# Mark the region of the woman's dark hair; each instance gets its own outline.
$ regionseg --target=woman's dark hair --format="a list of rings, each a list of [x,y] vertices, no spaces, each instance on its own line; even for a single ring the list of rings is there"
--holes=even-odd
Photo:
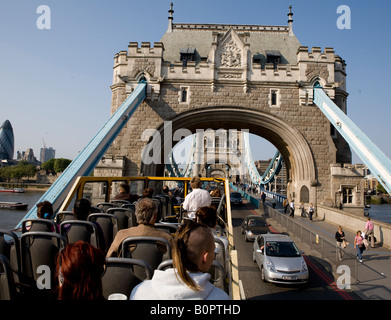
[[[49,219],[52,217],[53,213],[53,208],[52,204],[48,201],[44,201],[37,204],[37,217],[40,218],[45,219]]]
[[[213,207],[209,207],[205,206],[200,208],[196,211],[196,222],[201,223],[211,228],[215,228],[217,223],[217,211]]]
[[[178,277],[189,287],[194,290],[199,292],[200,288],[189,275],[186,271],[193,272],[200,272],[198,265],[197,267],[197,262],[202,254],[207,251],[212,241],[214,245],[213,235],[207,226],[191,221],[178,228],[173,241],[172,254],[173,264],[176,275]]]
[[[101,278],[104,270],[105,258],[104,252],[83,241],[77,241],[76,243],[67,245],[57,256],[57,265],[56,269],[58,278],[60,283],[58,289],[58,300],[98,300],[103,298],[102,289],[102,283]]]
[[[84,198],[77,200],[76,201],[73,208],[74,212],[74,215],[76,220],[81,220],[86,221],[89,214],[90,214],[91,210],[91,205],[89,200]]]

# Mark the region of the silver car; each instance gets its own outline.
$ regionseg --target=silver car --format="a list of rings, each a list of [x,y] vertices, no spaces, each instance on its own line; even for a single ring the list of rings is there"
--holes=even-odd
[[[288,284],[307,283],[309,279],[309,273],[307,265],[302,255],[304,253],[299,250],[291,238],[288,236],[280,234],[265,234],[257,236],[253,245],[253,261],[257,263],[261,271],[261,276],[263,281],[284,284]]]

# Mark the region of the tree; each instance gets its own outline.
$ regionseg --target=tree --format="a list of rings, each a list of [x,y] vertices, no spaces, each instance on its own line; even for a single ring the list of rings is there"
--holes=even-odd
[[[72,160],[61,158],[57,158],[59,159],[52,159],[45,162],[41,165],[41,168],[49,172],[57,173],[62,172],[66,169],[66,168],[72,161]]]
[[[54,170],[56,173],[63,172],[72,161],[72,160],[61,158],[57,159],[55,159],[54,166]]]

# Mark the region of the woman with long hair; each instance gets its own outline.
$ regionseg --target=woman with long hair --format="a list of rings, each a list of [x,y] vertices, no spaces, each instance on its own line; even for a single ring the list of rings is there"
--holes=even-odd
[[[130,298],[132,300],[164,300],[168,299],[179,300],[191,299],[204,300],[226,300],[230,299],[227,293],[213,285],[209,280],[211,276],[208,271],[211,266],[214,259],[214,250],[215,248],[213,235],[210,229],[204,225],[191,221],[181,226],[175,235],[172,249],[173,267],[165,270],[155,270],[154,274],[151,280],[145,280],[133,289]]]
[[[57,265],[56,270],[59,283],[58,290],[58,300],[99,300],[103,299],[102,288],[102,282],[101,278],[104,271],[105,257],[104,252],[83,241],[77,241],[76,243],[67,245],[57,256]]]

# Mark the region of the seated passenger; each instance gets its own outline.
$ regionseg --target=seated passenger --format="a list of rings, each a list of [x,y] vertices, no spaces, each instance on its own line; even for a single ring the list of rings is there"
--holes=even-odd
[[[217,188],[213,190],[210,192],[211,197],[221,197],[221,193],[219,189]]]
[[[193,190],[186,196],[183,205],[184,210],[188,211],[188,216],[191,220],[195,218],[195,212],[201,207],[207,206],[208,208],[211,204],[211,198],[210,193],[206,190],[201,189],[201,180],[197,177],[193,177],[190,182],[190,184]]]
[[[166,232],[158,230],[154,227],[157,217],[158,209],[156,202],[152,199],[148,198],[142,198],[136,203],[135,210],[138,226],[125,229],[118,231],[107,253],[107,257],[121,257],[121,247],[123,240],[129,237],[147,236],[154,237],[160,237],[166,239],[171,243],[172,239],[172,236]]]
[[[191,221],[181,226],[174,238],[172,251],[173,261],[173,268],[169,268],[165,270],[155,270],[154,274],[151,280],[145,280],[133,289],[130,298],[132,300],[183,300],[187,299],[210,300],[228,300],[231,298],[223,290],[213,285],[209,280],[211,276],[208,272],[214,259],[214,252],[215,248],[213,236],[209,228],[205,226]]]
[[[52,204],[48,201],[44,201],[37,204],[37,218],[42,219],[51,219],[51,218],[53,214],[53,208]],[[27,221],[25,227],[26,231],[28,231],[32,230],[32,224],[34,224],[30,221]],[[55,232],[57,231],[55,227],[52,227],[46,231],[50,232]]]
[[[44,201],[37,204],[37,217],[43,219],[49,219],[52,217],[53,213],[53,208],[52,204],[48,201]]]
[[[57,255],[56,271],[59,283],[58,289],[58,300],[104,300],[102,288],[102,282],[101,278],[104,271],[105,257],[104,253],[100,250],[83,241],[79,241],[73,244],[69,244]]]
[[[91,212],[92,209],[91,204],[89,200],[84,198],[83,198],[76,200],[73,209],[73,215],[75,220],[86,221]],[[92,222],[96,225],[98,234],[98,241],[101,246],[102,249],[104,249],[105,239],[102,229],[98,223],[94,222]],[[70,225],[69,224],[65,224],[64,229],[67,233],[70,227]]]
[[[121,184],[119,188],[120,188],[120,192],[112,199],[115,200],[125,200],[130,202],[131,204],[139,199],[139,196],[135,194],[131,194],[129,185],[126,183],[123,184]]]
[[[154,192],[152,188],[147,188],[145,189],[144,189],[142,194],[142,198],[152,198],[153,194],[153,192]]]
[[[224,248],[219,248],[219,244],[216,244],[216,247],[221,250],[225,249],[225,254],[226,262],[229,261],[229,250],[228,246],[229,244],[228,239],[224,236],[216,229],[217,227],[217,214],[216,210],[212,207],[202,207],[196,211],[196,222],[199,223],[203,224],[209,227],[211,230],[215,238],[220,239],[223,243],[224,244]]]

